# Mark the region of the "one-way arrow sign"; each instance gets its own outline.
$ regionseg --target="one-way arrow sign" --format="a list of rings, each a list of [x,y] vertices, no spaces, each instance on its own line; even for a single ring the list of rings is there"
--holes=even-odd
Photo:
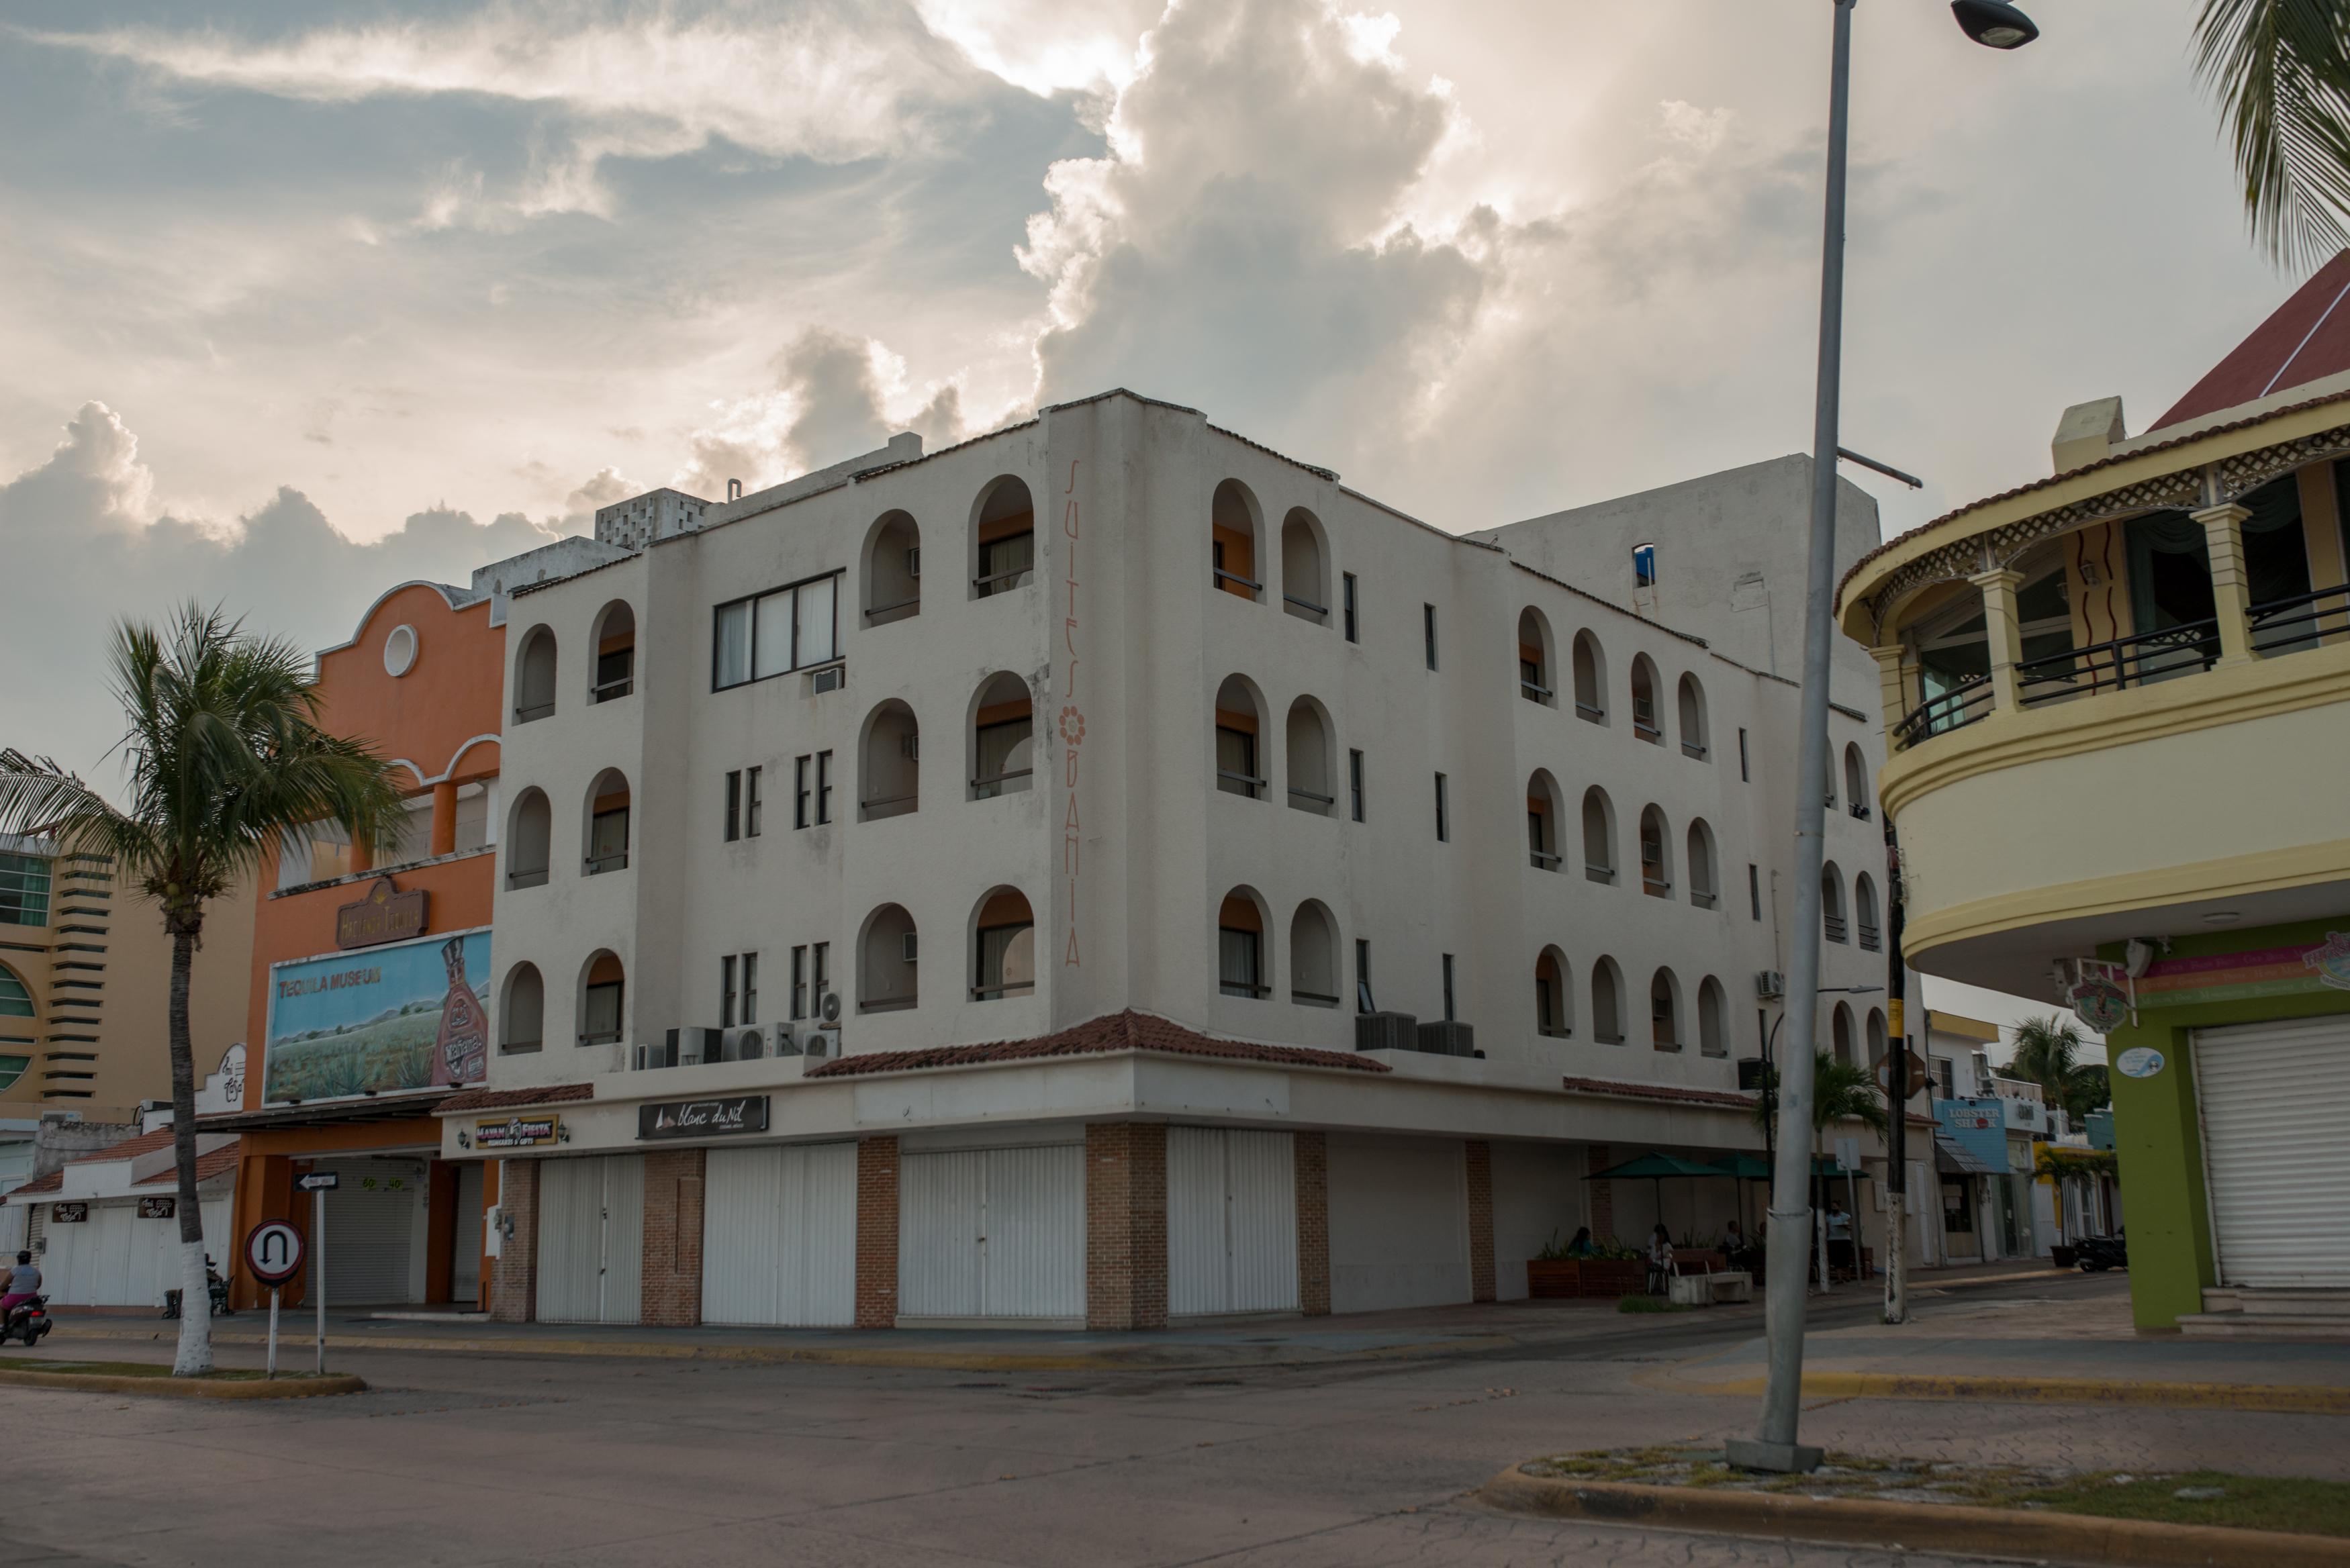
[[[303,1191],[317,1192],[338,1189],[339,1183],[339,1173],[328,1171],[323,1172],[315,1171],[295,1177],[295,1187]]]

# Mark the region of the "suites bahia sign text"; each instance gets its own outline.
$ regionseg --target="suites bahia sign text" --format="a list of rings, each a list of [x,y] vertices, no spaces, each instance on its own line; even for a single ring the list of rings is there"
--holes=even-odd
[[[687,1138],[759,1133],[768,1129],[769,1097],[765,1096],[739,1096],[643,1105],[639,1108],[639,1139]]]

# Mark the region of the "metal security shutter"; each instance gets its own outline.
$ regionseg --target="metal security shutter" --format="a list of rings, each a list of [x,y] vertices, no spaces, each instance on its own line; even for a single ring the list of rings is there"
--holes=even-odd
[[[546,1159],[540,1171],[538,1241],[538,1318],[545,1322],[636,1324],[640,1311],[643,1200],[643,1159],[637,1155]]]
[[[1082,1320],[1086,1312],[1084,1146],[1067,1145],[908,1155],[901,1159],[899,1312],[907,1317]]]
[[[1343,1313],[1468,1302],[1471,1293],[1469,1265],[1465,1150],[1459,1140],[1331,1137],[1328,1140],[1328,1217],[1333,1312]]]
[[[326,1303],[330,1307],[410,1303],[421,1299],[414,1276],[414,1251],[425,1200],[423,1162],[370,1158],[318,1161],[313,1168],[338,1173],[341,1184],[325,1195]]]
[[[1177,1127],[1168,1133],[1169,1312],[1177,1316],[1293,1310],[1298,1307],[1295,1157],[1292,1134]]]
[[[2195,1058],[2206,1170],[2220,1281],[2225,1285],[2295,1288],[2350,1288],[2350,1229],[2342,1222],[2342,1196],[2350,1190],[2350,1023],[2334,1018],[2197,1031]]]
[[[712,1150],[708,1156],[702,1282],[702,1314],[706,1324],[794,1326],[847,1326],[855,1318],[856,1145],[841,1143],[820,1146]]]
[[[470,1308],[479,1304],[484,1234],[483,1210],[484,1167],[476,1161],[456,1167],[456,1193],[453,1226],[451,1293],[453,1303]]]

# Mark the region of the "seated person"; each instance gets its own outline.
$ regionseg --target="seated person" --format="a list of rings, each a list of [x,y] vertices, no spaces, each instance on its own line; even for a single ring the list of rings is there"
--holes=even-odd
[[[1660,1221],[1652,1231],[1648,1255],[1649,1293],[1656,1294],[1669,1293],[1669,1281],[1673,1272],[1673,1252],[1669,1232]]]
[[[1596,1250],[1588,1227],[1579,1227],[1566,1249],[1566,1257],[1577,1259],[1592,1257]]]

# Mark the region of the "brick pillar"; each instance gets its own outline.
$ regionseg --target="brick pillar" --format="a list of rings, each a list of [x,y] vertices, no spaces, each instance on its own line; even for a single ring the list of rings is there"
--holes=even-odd
[[[1300,1307],[1305,1315],[1328,1315],[1331,1310],[1326,1139],[1323,1132],[1300,1132],[1294,1135],[1297,1231],[1297,1258]]]
[[[1491,1146],[1483,1140],[1467,1140],[1465,1146],[1470,1258],[1473,1303],[1489,1303],[1497,1300]]]
[[[894,1137],[860,1138],[858,1148],[856,1240],[856,1327],[873,1329],[894,1328],[898,1314],[898,1282],[899,1206],[899,1140]]]
[[[1585,1182],[1589,1191],[1589,1227],[1596,1241],[1612,1240],[1614,1235],[1614,1219],[1612,1200],[1612,1181]],[[1598,1172],[1614,1164],[1609,1146],[1593,1144],[1587,1150],[1587,1172]]]
[[[1087,1126],[1086,1158],[1087,1327],[1097,1330],[1164,1328],[1168,1314],[1167,1176],[1165,1127],[1155,1123],[1099,1123]]]
[[[541,1162],[535,1159],[507,1159],[501,1162],[500,1206],[514,1229],[503,1241],[492,1292],[491,1311],[494,1322],[520,1323],[536,1321],[536,1259]]]
[[[649,1151],[645,1157],[643,1229],[640,1264],[641,1278],[640,1321],[648,1326],[699,1327],[702,1317],[702,1277],[706,1151],[701,1148]]]

